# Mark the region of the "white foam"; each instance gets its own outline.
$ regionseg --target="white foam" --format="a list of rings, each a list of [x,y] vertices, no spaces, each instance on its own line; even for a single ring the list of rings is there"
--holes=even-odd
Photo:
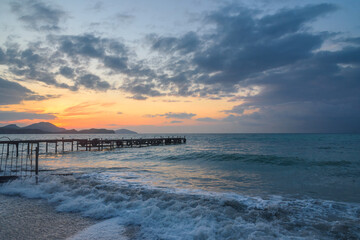
[[[56,205],[57,211],[78,212],[85,216],[100,219],[109,219],[91,227],[76,235],[72,239],[115,239],[126,236],[126,229],[136,229],[136,233],[139,238],[152,239],[249,239],[267,238],[272,239],[285,238],[335,238],[335,233],[329,230],[343,224],[348,231],[343,233],[343,238],[360,237],[360,230],[357,223],[360,210],[359,204],[349,204],[311,199],[307,200],[285,199],[281,197],[274,197],[267,199],[249,197],[236,194],[209,193],[197,190],[173,189],[159,189],[129,182],[113,182],[103,174],[93,173],[74,176],[49,176],[40,178],[39,184],[34,184],[34,179],[24,181],[18,180],[11,182],[0,187],[0,193],[12,195],[18,195],[30,198],[43,198]],[[316,224],[322,224],[318,228]],[[105,233],[101,233],[104,229]]]
[[[111,218],[113,219],[106,220],[99,223],[91,226],[76,234],[68,239],[69,240],[100,240],[98,239],[105,240],[114,240],[112,239],[124,240],[128,239],[124,234],[126,229],[122,226],[118,224],[118,222],[117,218]]]

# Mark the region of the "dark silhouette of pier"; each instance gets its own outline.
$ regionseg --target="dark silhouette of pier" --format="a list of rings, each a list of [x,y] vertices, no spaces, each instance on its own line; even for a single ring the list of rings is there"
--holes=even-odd
[[[160,138],[118,139],[104,139],[100,138],[88,139],[53,139],[31,140],[6,140],[0,141],[0,183],[6,181],[19,177],[37,175],[39,174],[39,154],[53,154],[77,151],[95,151],[111,150],[119,148],[146,147],[151,146],[170,145],[186,143],[186,137],[160,137]]]

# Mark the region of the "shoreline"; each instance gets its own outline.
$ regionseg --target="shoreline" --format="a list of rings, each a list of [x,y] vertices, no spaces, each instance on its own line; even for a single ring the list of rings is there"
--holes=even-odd
[[[83,217],[79,214],[75,213],[71,213],[57,212],[52,205],[41,199],[29,199],[16,196],[11,196],[0,194],[0,235],[2,239],[35,239],[39,240],[46,239],[66,239],[73,236],[87,228],[99,222],[99,221],[92,219]]]

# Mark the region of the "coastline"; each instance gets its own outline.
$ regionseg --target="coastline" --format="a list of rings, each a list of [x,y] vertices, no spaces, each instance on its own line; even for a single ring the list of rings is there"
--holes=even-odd
[[[13,196],[9,196],[0,194],[0,239],[35,239],[39,240],[46,239],[66,239],[75,235],[88,227],[98,223],[98,221],[89,218],[85,218],[76,213],[69,213],[57,212],[50,204],[43,200],[37,199],[30,199]]]

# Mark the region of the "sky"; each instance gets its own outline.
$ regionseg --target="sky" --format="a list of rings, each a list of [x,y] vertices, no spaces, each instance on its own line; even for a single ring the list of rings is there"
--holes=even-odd
[[[168,0],[60,1],[16,1],[0,0],[0,126],[11,124],[22,126],[44,121],[69,129],[103,128],[112,129],[125,128],[143,133],[360,133],[360,13],[360,0],[329,1],[266,0],[244,1],[186,0],[182,1]]]

